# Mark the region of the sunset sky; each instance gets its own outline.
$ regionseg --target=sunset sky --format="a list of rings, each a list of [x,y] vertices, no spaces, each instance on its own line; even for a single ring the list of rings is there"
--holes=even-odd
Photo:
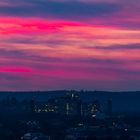
[[[11,90],[15,91],[24,90],[45,90],[68,89],[75,89],[82,90],[80,89],[95,90],[110,90],[114,91],[125,90],[140,90],[140,0],[0,0],[0,90]]]

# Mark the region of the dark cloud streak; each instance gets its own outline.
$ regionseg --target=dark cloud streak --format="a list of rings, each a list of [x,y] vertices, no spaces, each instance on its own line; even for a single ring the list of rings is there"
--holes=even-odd
[[[124,51],[129,50],[136,50],[134,49],[139,50],[140,50],[140,44],[125,44],[127,45],[115,44],[117,45],[107,46],[92,46],[94,47],[83,46],[79,47],[85,49],[97,50],[110,51],[114,50],[115,51],[126,50]]]
[[[79,19],[87,17],[94,17],[112,13],[117,11],[121,8],[120,6],[116,4],[104,3],[91,3],[73,2],[46,2],[48,1],[38,2],[40,1],[32,2],[31,0],[27,2],[27,5],[20,6],[15,4],[15,6],[1,6],[0,9],[0,13],[1,15],[20,16],[27,16],[41,17],[60,18],[71,19],[75,19],[79,18]],[[31,3],[33,4],[30,4]]]

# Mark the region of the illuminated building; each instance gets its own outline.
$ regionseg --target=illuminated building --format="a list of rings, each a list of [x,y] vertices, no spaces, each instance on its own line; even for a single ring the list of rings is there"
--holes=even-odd
[[[78,95],[79,94],[75,93],[71,92],[72,93],[68,93],[64,96],[60,97],[50,98],[46,103],[42,104],[40,104],[36,105],[35,110],[38,113],[44,112],[49,113],[54,113],[64,115],[69,115],[86,116],[92,116],[90,117],[97,116],[102,116],[98,113],[102,113],[100,102],[97,100],[92,101],[94,102],[82,102],[82,101]]]

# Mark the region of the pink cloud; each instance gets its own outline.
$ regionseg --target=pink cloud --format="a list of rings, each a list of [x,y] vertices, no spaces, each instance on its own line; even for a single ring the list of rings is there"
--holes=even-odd
[[[0,89],[8,89],[7,85],[12,89],[48,89],[52,88],[53,89],[69,87],[72,88],[80,88],[85,87],[90,88],[97,87],[103,89],[113,87],[115,90],[118,84],[121,89],[122,87],[122,82],[132,81],[134,82],[133,87],[135,87],[137,81],[139,81],[139,74],[140,68],[139,63],[140,57],[139,55],[140,51],[138,47],[140,43],[139,39],[140,31],[130,28],[127,29],[118,27],[93,25],[87,23],[61,20],[44,19],[36,18],[32,18],[4,17],[0,19],[0,67],[0,77],[2,77],[1,85],[4,85]],[[128,83],[129,87],[131,85]]]

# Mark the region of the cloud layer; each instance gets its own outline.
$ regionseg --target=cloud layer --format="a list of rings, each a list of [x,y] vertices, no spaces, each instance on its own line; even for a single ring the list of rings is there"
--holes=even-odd
[[[116,0],[101,0],[100,2],[96,0],[77,0],[73,1],[65,0],[51,0],[47,1],[43,0],[27,0],[23,1],[19,0],[4,0],[0,2],[0,80],[0,90],[37,90],[60,89],[85,89],[108,90],[139,90],[140,84],[140,43],[139,12],[140,6],[137,0],[132,1],[126,0],[122,1]]]

